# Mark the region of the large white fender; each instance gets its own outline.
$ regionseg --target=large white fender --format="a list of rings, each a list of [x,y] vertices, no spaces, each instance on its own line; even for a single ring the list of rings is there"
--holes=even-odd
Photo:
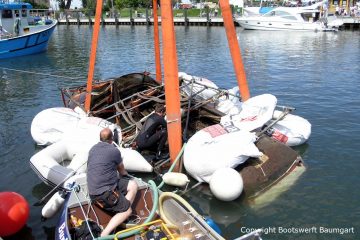
[[[53,217],[56,214],[63,204],[65,200],[65,196],[63,196],[60,192],[56,192],[43,207],[41,213],[43,217],[48,219],[49,218]]]
[[[278,122],[267,132],[271,134],[271,137],[289,146],[296,146],[305,143],[309,138],[311,134],[311,124],[305,119],[299,116],[291,114],[287,114],[283,119]],[[275,109],[273,117],[275,119],[279,117],[283,113]]]
[[[162,177],[163,180],[166,184],[179,187],[185,187],[190,181],[186,174],[175,172],[166,172]]]
[[[221,118],[221,123],[231,122],[234,125],[240,129],[250,131],[254,130],[261,127],[272,118],[277,102],[276,97],[270,94],[263,94],[251,98],[246,101],[242,104],[238,114],[234,114],[230,112],[230,113]]]
[[[235,170],[231,168],[220,168],[215,171],[211,178],[209,185],[210,185],[210,189],[214,196],[219,199],[223,201],[232,201],[239,197],[241,194],[243,190],[243,180],[240,174]]]
[[[82,109],[77,108],[73,110],[69,108],[61,107],[52,108],[46,109],[37,114],[34,118],[31,125],[31,134],[35,142],[40,145],[49,145],[58,141],[62,139],[65,133],[67,133],[75,137],[78,133],[78,129],[86,131],[99,130],[97,129],[110,128],[113,132],[115,128],[118,133],[120,143],[121,139],[121,129],[117,125],[103,119],[96,117],[87,117],[84,112],[79,111]]]
[[[134,172],[152,172],[153,168],[149,162],[138,152],[130,148],[119,148],[123,159],[124,166],[127,171]]]
[[[206,100],[211,98],[219,93],[218,87],[215,83],[208,79],[200,77],[194,76],[189,75],[183,72],[179,72],[179,76],[180,80],[183,80],[182,87],[182,92],[189,96],[192,95],[195,99],[200,100]],[[235,87],[228,90],[229,95],[225,96],[221,96],[216,102],[214,107],[218,110],[226,114],[230,113],[230,110],[234,114],[238,114],[241,108],[241,104],[239,96],[240,96],[238,87]],[[191,83],[193,80],[193,84]]]
[[[230,114],[232,115],[239,114],[241,110],[242,106],[242,102],[241,102],[239,97],[240,97],[239,89],[237,86],[227,90],[229,94],[230,95],[220,97],[218,102],[215,107],[216,107],[216,109],[226,114]]]
[[[65,192],[60,191],[55,193],[44,206],[42,209],[42,213],[41,213],[44,218],[51,218],[57,213],[64,203],[66,197]],[[80,191],[84,194],[80,194],[79,193],[78,198],[80,198],[80,201],[85,200],[85,196],[87,196],[87,190],[86,173],[81,173],[73,176],[68,179],[64,182],[63,187],[67,189],[67,190],[71,190],[71,187],[75,185],[79,185],[80,187]],[[72,202],[78,202],[77,198],[72,196],[69,201]]]
[[[254,143],[256,139],[256,134],[241,130],[233,126],[225,126],[218,124],[217,125],[213,125],[203,129],[194,134],[189,140],[184,151],[184,165],[187,172],[199,182],[209,182],[213,173],[220,168],[227,167],[234,168],[240,164],[244,163],[249,157],[257,157],[261,156],[261,152],[257,148]]]
[[[194,99],[201,100],[209,99],[219,92],[213,89],[218,89],[218,86],[213,82],[208,79],[189,75],[183,72],[179,72],[178,75],[181,80],[183,80],[182,88],[182,92],[188,95],[188,96],[193,95]],[[191,84],[191,81],[194,81],[194,84]]]

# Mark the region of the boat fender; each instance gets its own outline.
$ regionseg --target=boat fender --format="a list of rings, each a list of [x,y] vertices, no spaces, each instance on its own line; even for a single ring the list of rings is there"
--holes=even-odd
[[[61,207],[63,204],[65,200],[65,195],[61,190],[60,192],[56,192],[45,205],[42,209],[42,211],[41,213],[43,218],[47,219],[53,217]]]
[[[221,168],[215,171],[210,180],[210,189],[213,195],[220,200],[225,201],[232,201],[239,197],[241,194],[243,190],[243,180],[240,174],[235,170],[231,168],[228,168],[224,167],[226,168]]]
[[[281,120],[274,125],[267,134],[271,137],[289,146],[296,146],[304,143],[310,138],[311,132],[311,125],[309,121],[299,116],[291,114],[288,114]],[[276,119],[281,115],[282,111],[275,110],[273,114],[273,118]]]
[[[221,231],[220,227],[216,224],[214,220],[209,217],[206,217],[205,220],[208,225],[219,234],[221,235],[222,232]]]
[[[166,184],[179,187],[183,187],[187,185],[190,181],[186,175],[182,173],[172,172],[168,172],[164,174],[162,178],[163,178],[163,180]]]
[[[152,172],[153,168],[149,162],[138,152],[137,151],[130,148],[119,148],[123,161],[124,166],[127,171],[132,172]]]

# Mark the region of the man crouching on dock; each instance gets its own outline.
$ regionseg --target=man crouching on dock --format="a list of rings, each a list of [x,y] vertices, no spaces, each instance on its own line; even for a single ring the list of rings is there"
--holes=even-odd
[[[119,149],[113,145],[113,136],[112,132],[108,127],[100,131],[100,142],[92,147],[89,152],[87,167],[87,181],[89,193],[91,200],[101,208],[111,213],[115,214],[100,235],[105,236],[110,234],[114,230],[130,216],[132,212],[131,206],[136,195],[138,187],[135,181],[122,178],[128,174],[124,167]]]

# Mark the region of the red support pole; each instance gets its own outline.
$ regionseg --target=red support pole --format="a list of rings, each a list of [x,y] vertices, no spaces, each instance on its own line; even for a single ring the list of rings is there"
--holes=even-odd
[[[92,38],[92,42],[90,54],[89,66],[87,84],[86,93],[85,106],[85,110],[88,114],[89,113],[91,105],[91,99],[92,85],[94,73],[96,58],[96,54],[98,41],[98,37],[100,28],[100,22],[102,10],[103,2],[102,0],[97,0],[96,11],[94,29]]]
[[[180,151],[182,146],[181,127],[180,100],[178,70],[178,65],[176,47],[176,43],[174,25],[173,19],[172,2],[171,0],[162,0],[161,3],[162,38],[163,42],[164,75],[165,89],[166,114],[167,118],[169,150],[171,162],[173,163]],[[174,167],[174,171],[179,171],[179,163]]]
[[[246,78],[246,74],[242,60],[241,54],[241,50],[238,42],[236,33],[233,19],[231,9],[229,4],[229,0],[220,0],[219,2],[222,12],[223,19],[228,41],[232,59],[237,80],[242,100],[245,101],[250,98],[250,94]]]

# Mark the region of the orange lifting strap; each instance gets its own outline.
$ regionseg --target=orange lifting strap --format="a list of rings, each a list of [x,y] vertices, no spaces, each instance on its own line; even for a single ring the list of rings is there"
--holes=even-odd
[[[247,83],[245,69],[242,61],[241,50],[238,42],[233,19],[231,9],[229,4],[229,0],[220,0],[219,2],[221,9],[225,28],[229,45],[230,50],[234,68],[241,96],[242,101],[245,101],[250,98],[250,94],[249,89]]]
[[[178,65],[176,49],[176,43],[174,25],[173,21],[172,2],[171,0],[161,0],[162,40],[163,38],[163,52],[164,72],[166,112],[167,119],[168,133],[169,148],[171,163],[173,163],[181,149],[182,144],[181,129],[180,99],[178,72]],[[174,171],[179,171],[179,163],[174,167]]]
[[[102,10],[103,2],[102,0],[97,0],[96,11],[94,29],[92,38],[92,42],[90,54],[89,66],[87,84],[86,93],[85,106],[85,110],[88,114],[90,110],[91,100],[92,85],[94,73],[96,59],[96,55],[100,26],[100,22]]]

